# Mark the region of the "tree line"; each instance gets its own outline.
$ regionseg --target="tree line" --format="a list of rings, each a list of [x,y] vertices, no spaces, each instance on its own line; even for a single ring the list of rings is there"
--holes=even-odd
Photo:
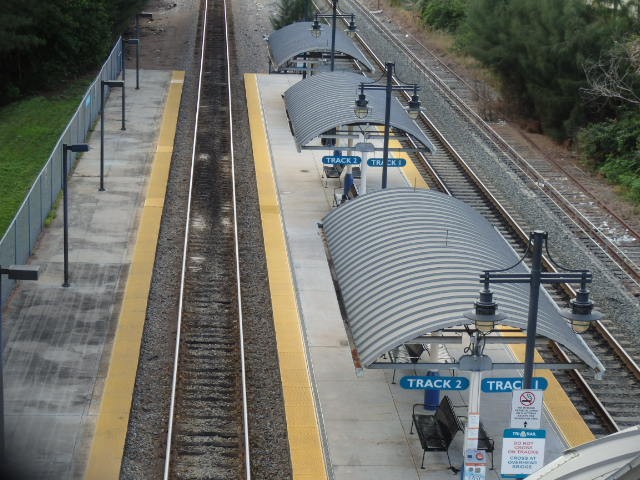
[[[586,163],[612,181],[624,187],[624,191],[636,202],[640,202],[640,68],[640,42],[637,33],[640,2],[615,0],[420,0],[416,5],[426,26],[451,32],[455,36],[456,47],[475,58],[496,76],[503,96],[518,115],[538,121],[541,131],[560,141],[573,143]]]
[[[9,103],[27,95],[52,89],[58,89],[67,82],[93,70],[104,61],[114,41],[132,16],[142,8],[143,0],[3,0],[0,14],[0,105]]]

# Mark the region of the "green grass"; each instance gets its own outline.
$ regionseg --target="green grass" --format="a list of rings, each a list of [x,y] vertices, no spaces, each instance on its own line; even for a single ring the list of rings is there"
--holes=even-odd
[[[56,143],[79,104],[90,82],[87,78],[70,84],[65,90],[45,96],[32,97],[0,108],[0,238],[3,236],[38,174],[48,159]]]

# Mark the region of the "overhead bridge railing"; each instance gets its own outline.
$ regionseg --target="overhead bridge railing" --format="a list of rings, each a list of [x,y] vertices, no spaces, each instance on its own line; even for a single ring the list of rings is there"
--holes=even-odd
[[[46,219],[54,205],[62,187],[62,145],[84,143],[88,133],[100,113],[100,81],[117,78],[122,70],[122,40],[118,38],[107,59],[95,79],[89,87],[78,107],[62,133],[47,161],[37,177],[17,213],[0,241],[0,265],[25,264],[30,256],[44,225]],[[15,285],[15,280],[2,281],[0,293],[0,305],[7,299]],[[69,158],[72,168],[76,160],[76,153],[70,153]]]

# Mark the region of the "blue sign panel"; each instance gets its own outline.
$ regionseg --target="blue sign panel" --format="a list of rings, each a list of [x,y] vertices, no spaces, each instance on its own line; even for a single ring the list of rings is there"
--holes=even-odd
[[[406,159],[398,158],[387,158],[387,167],[403,167],[407,164]],[[371,158],[367,160],[367,165],[371,167],[384,167],[384,158]]]
[[[400,383],[401,387],[405,389],[441,390],[465,390],[469,387],[470,381],[465,377],[430,376],[406,376],[401,378]]]
[[[481,386],[481,390],[486,393],[504,393],[511,392],[514,390],[519,390],[523,388],[523,379],[519,377],[514,377],[512,378],[488,378],[482,379]],[[532,382],[531,389],[536,390],[545,390],[548,386],[548,381],[542,377],[533,377]]]
[[[323,156],[322,159],[323,164],[330,164],[334,165],[338,164],[343,165],[357,165],[361,163],[361,157],[357,156]]]

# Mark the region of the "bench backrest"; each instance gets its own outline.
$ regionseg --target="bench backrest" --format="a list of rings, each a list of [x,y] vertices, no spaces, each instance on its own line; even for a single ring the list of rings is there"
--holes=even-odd
[[[451,439],[447,439],[451,442],[457,431],[464,431],[462,423],[455,413],[453,406],[448,396],[445,395],[442,399],[435,413],[436,420],[440,423],[445,430],[451,435]]]

